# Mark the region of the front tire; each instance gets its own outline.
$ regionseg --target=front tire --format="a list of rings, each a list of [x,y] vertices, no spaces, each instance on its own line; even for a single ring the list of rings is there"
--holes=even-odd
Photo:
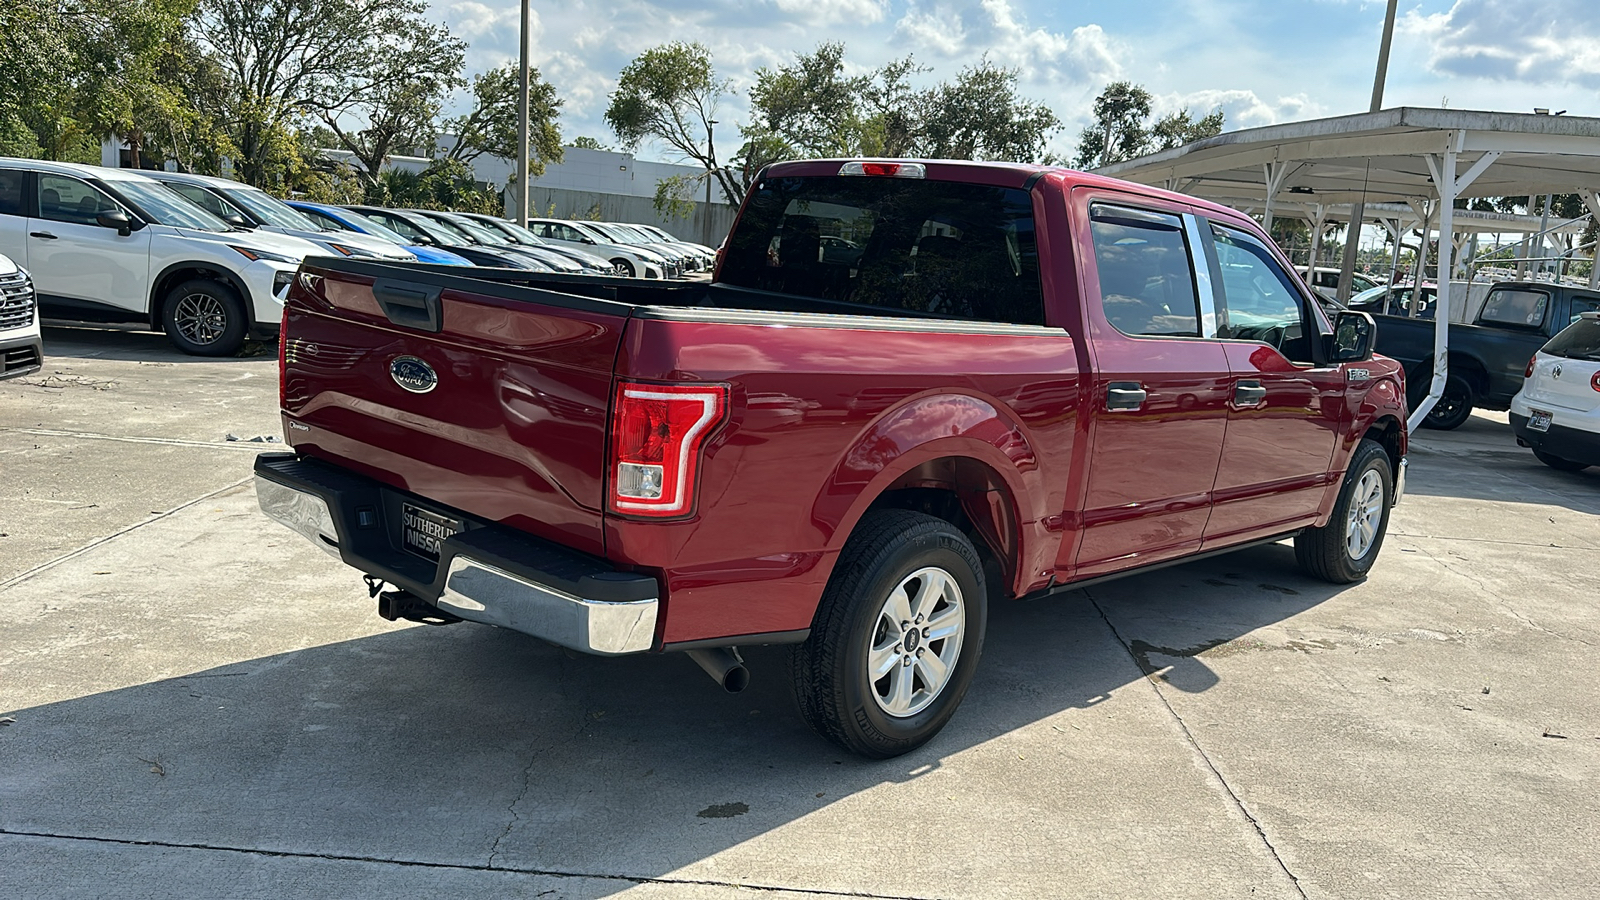
[[[618,258],[611,261],[616,266],[620,274],[628,278],[636,277],[636,271],[631,262],[623,258]]]
[[[820,603],[809,639],[791,650],[791,679],[802,717],[820,735],[859,755],[880,759],[901,755],[924,745],[946,725],[963,698],[979,662],[986,624],[986,588],[982,564],[970,540],[947,521],[905,510],[879,510],[865,516],[845,546]]]
[[[1350,584],[1364,579],[1377,558],[1386,533],[1393,493],[1393,472],[1389,458],[1382,446],[1369,439],[1363,439],[1353,455],[1328,525],[1304,530],[1294,540],[1297,563],[1309,575],[1334,584]]]
[[[180,284],[167,295],[162,314],[164,330],[173,344],[180,350],[191,355],[218,357],[235,355],[242,346],[247,335],[249,323],[244,303],[232,288],[218,281],[202,279],[193,279]]]
[[[1589,468],[1589,464],[1574,461],[1550,454],[1538,449],[1533,449],[1533,453],[1538,460],[1547,466],[1562,472],[1576,472]]]

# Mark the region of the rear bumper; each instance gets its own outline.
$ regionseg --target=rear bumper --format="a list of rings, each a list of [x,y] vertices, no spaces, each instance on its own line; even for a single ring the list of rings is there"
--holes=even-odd
[[[400,548],[397,524],[402,502],[415,502],[438,510],[440,505],[403,493],[330,464],[285,453],[259,455],[255,467],[258,500],[264,513],[356,569],[390,583],[461,619],[505,627],[583,652],[604,655],[637,653],[653,649],[659,609],[659,585],[651,576],[617,570],[604,561],[510,528],[447,511],[464,522],[466,529],[443,542],[437,563]]]
[[[1537,432],[1528,428],[1529,417],[1513,411],[1509,417],[1518,444],[1567,460],[1593,466],[1600,466],[1600,433],[1591,432],[1552,423],[1546,432]]]

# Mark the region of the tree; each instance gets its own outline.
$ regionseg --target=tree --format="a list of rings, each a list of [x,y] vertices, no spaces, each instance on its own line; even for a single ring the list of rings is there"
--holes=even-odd
[[[445,158],[468,164],[485,154],[515,161],[518,157],[518,99],[520,84],[516,65],[507,64],[474,77],[472,84],[473,105],[468,112],[443,123],[443,130],[455,135],[455,141],[446,151]],[[529,69],[529,179],[544,174],[546,163],[562,161],[563,151],[558,121],[563,101],[557,97],[554,86],[542,81],[537,67]]]
[[[684,157],[698,162],[710,177],[715,178],[730,201],[741,202],[744,195],[744,183],[718,162],[711,135],[719,102],[728,94],[728,82],[715,75],[709,50],[700,43],[672,42],[646,51],[623,69],[604,117],[625,148],[631,151],[648,139],[661,142]]]
[[[415,104],[403,86],[418,83],[424,94],[436,88],[441,91],[458,83],[465,47],[443,27],[423,20],[426,0],[200,0],[191,25],[198,45],[220,63],[227,85],[221,113],[238,155],[238,172],[245,181],[263,185],[274,159],[284,154],[284,140],[295,123],[311,117],[330,123],[373,110],[369,104],[380,102]]]
[[[611,147],[604,145],[599,139],[589,136],[578,136],[572,141],[571,146],[578,149],[583,149],[601,151],[612,151]]]
[[[358,129],[341,126],[341,116],[323,114],[322,121],[341,147],[351,152],[360,164],[361,178],[373,185],[390,156],[403,150],[430,152],[435,139],[435,122],[442,105],[442,91],[438,83],[420,82],[390,82],[377,87],[372,93],[351,106],[365,126]]]
[[[1046,105],[1025,100],[1017,94],[1017,72],[985,61],[963,69],[954,82],[940,84],[925,94],[920,139],[913,143],[914,154],[934,158],[944,158],[1036,162],[1044,155],[1046,138],[1059,127],[1059,120]]]
[[[1170,149],[1221,133],[1225,124],[1223,111],[1219,106],[1197,121],[1187,107],[1164,116],[1151,125],[1147,124],[1152,111],[1152,97],[1146,89],[1130,82],[1120,81],[1109,84],[1096,99],[1093,106],[1094,122],[1082,130],[1074,165],[1081,169],[1095,169],[1137,157],[1149,152]]]
[[[841,156],[859,152],[861,131],[860,112],[861,98],[873,77],[844,75],[843,43],[821,43],[813,53],[799,56],[793,64],[772,69],[764,67],[756,69],[756,82],[748,92],[753,121],[741,130],[747,141],[787,156]]]

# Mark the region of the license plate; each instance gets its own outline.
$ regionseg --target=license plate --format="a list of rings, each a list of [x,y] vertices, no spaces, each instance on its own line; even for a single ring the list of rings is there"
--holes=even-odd
[[[463,522],[407,503],[402,508],[401,541],[405,549],[419,556],[438,562],[442,542],[463,530]]]
[[[1528,426],[1529,430],[1540,432],[1547,432],[1551,424],[1553,416],[1553,412],[1530,408],[1530,416]]]

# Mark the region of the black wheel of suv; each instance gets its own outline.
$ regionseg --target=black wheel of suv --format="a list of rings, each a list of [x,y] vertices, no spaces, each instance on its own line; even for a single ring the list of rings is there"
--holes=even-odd
[[[1472,393],[1470,388],[1464,380],[1455,376],[1449,376],[1443,394],[1421,424],[1425,427],[1438,430],[1451,430],[1459,427],[1467,421],[1473,409],[1471,401]],[[1426,397],[1426,389],[1421,396]]]
[[[981,562],[970,540],[947,521],[903,509],[869,512],[845,546],[820,603],[809,638],[791,651],[791,680],[802,716],[818,734],[857,754],[887,759],[918,748],[943,729],[964,697],[979,661],[986,624],[986,589]]]
[[[636,277],[636,272],[634,267],[631,262],[623,258],[618,258],[611,261],[616,266],[620,274],[626,277]]]
[[[1363,439],[1353,455],[1330,520],[1324,527],[1307,529],[1295,537],[1294,544],[1297,562],[1302,570],[1314,577],[1336,584],[1347,584],[1362,580],[1375,562],[1385,537],[1393,492],[1393,472],[1389,458],[1381,445],[1369,439]]]
[[[218,281],[195,279],[180,284],[168,294],[163,310],[163,328],[174,345],[185,353],[203,356],[227,356],[235,354],[244,343],[248,327],[248,318],[243,301],[232,288]]]
[[[1590,468],[1588,464],[1574,461],[1550,454],[1539,449],[1533,449],[1533,453],[1540,462],[1556,470],[1566,472],[1575,472]]]

